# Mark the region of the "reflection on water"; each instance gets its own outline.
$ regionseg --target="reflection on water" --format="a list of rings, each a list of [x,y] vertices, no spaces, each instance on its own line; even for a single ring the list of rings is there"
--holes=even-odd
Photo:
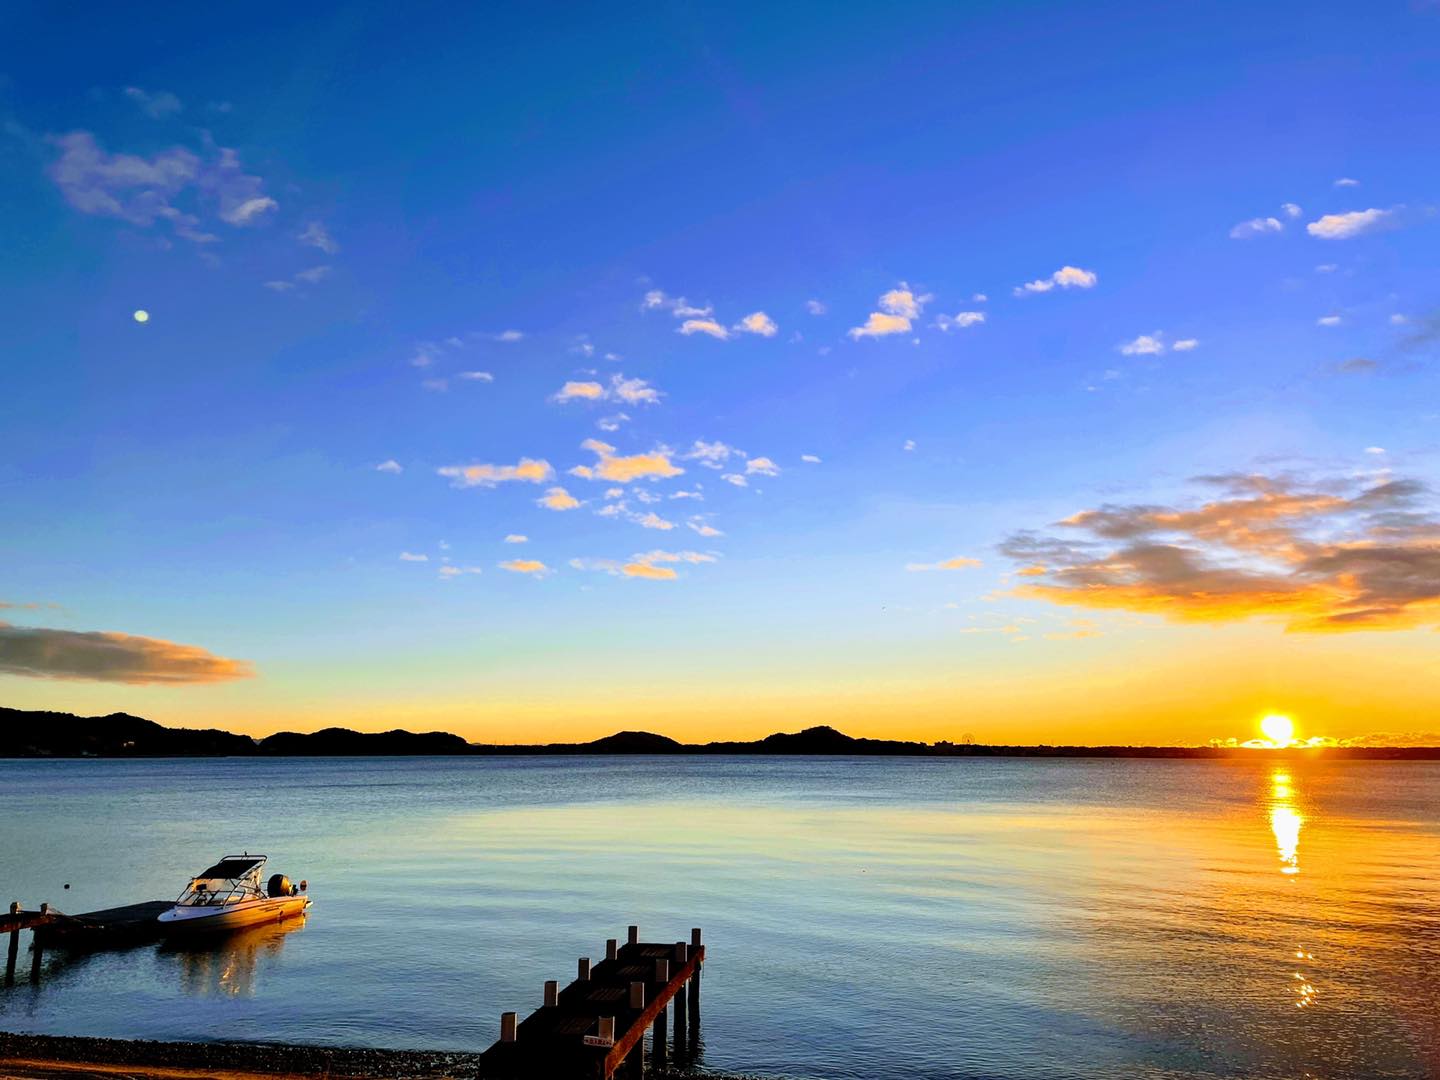
[[[205,937],[167,944],[157,949],[157,959],[162,963],[169,959],[178,962],[180,988],[187,995],[201,997],[220,995],[233,997],[252,996],[257,991],[258,973],[278,958],[286,936],[303,928],[307,917],[303,914],[279,923],[242,930],[227,935]]]
[[[1291,774],[1278,768],[1271,776],[1270,823],[1279,854],[1282,874],[1294,875],[1299,873],[1299,835],[1305,818],[1294,806],[1296,797]],[[1297,970],[1292,971],[1291,980],[1296,1008],[1305,1009],[1315,1004],[1316,989],[1309,975],[1298,967],[1315,958],[1301,945],[1294,950]]]

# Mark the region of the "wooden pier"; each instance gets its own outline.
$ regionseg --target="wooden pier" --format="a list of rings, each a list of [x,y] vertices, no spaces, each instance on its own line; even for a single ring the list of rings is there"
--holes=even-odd
[[[671,1054],[666,1013],[673,1012],[673,1054],[678,1064],[698,1042],[701,971],[705,955],[700,929],[692,929],[690,942],[660,943],[638,941],[638,928],[631,925],[624,945],[611,938],[606,944],[606,958],[593,965],[588,957],[579,958],[577,978],[562,990],[555,980],[544,983],[541,1007],[522,1021],[514,1011],[501,1014],[500,1039],[480,1056],[486,1080],[581,1080],[604,1080],[617,1075],[639,1078],[645,1072],[645,1032],[651,1030],[654,1066],[663,1067]]]
[[[44,950],[49,947],[85,950],[123,947],[157,940],[162,936],[158,916],[173,905],[167,901],[150,901],[71,916],[53,909],[47,904],[41,904],[38,910],[24,910],[18,902],[12,902],[7,913],[0,915],[0,934],[9,936],[4,982],[6,986],[14,985],[21,931],[28,930],[32,933],[30,978],[32,982],[39,979]]]

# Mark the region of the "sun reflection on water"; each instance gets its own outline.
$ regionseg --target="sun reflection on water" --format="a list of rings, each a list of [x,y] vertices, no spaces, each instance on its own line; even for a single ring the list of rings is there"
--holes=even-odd
[[[1281,874],[1293,876],[1299,873],[1298,847],[1301,828],[1305,820],[1294,804],[1295,793],[1291,774],[1278,768],[1270,777],[1271,791],[1269,818],[1281,865]],[[1314,1004],[1317,991],[1309,976],[1304,971],[1294,970],[1291,979],[1297,1009],[1306,1009]],[[1297,963],[1314,960],[1313,955],[1302,946],[1297,946],[1293,956]]]

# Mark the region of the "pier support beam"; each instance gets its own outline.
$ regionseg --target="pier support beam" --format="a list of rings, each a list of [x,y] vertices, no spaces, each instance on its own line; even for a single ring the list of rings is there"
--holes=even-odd
[[[663,1008],[658,1013],[654,1021],[652,1032],[653,1062],[656,1069],[664,1068],[668,1057],[667,1048],[667,1010]]]
[[[18,955],[19,937],[19,927],[10,931],[5,978],[5,986],[12,986],[14,982],[15,972]],[[21,909],[18,900],[10,904],[9,912],[12,916],[18,915]]]
[[[518,1023],[518,1014],[514,1012],[505,1012],[501,1014],[500,1042],[515,1043]]]

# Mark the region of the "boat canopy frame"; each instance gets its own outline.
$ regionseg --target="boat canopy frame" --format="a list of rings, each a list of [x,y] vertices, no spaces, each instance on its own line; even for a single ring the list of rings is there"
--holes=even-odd
[[[176,902],[176,906],[224,906],[252,899],[264,899],[266,895],[259,882],[260,873],[267,860],[267,856],[245,853],[238,855],[225,855],[216,863],[192,878]],[[225,883],[220,887],[212,888],[205,883],[219,881]],[[227,873],[233,869],[238,869],[239,873]]]

